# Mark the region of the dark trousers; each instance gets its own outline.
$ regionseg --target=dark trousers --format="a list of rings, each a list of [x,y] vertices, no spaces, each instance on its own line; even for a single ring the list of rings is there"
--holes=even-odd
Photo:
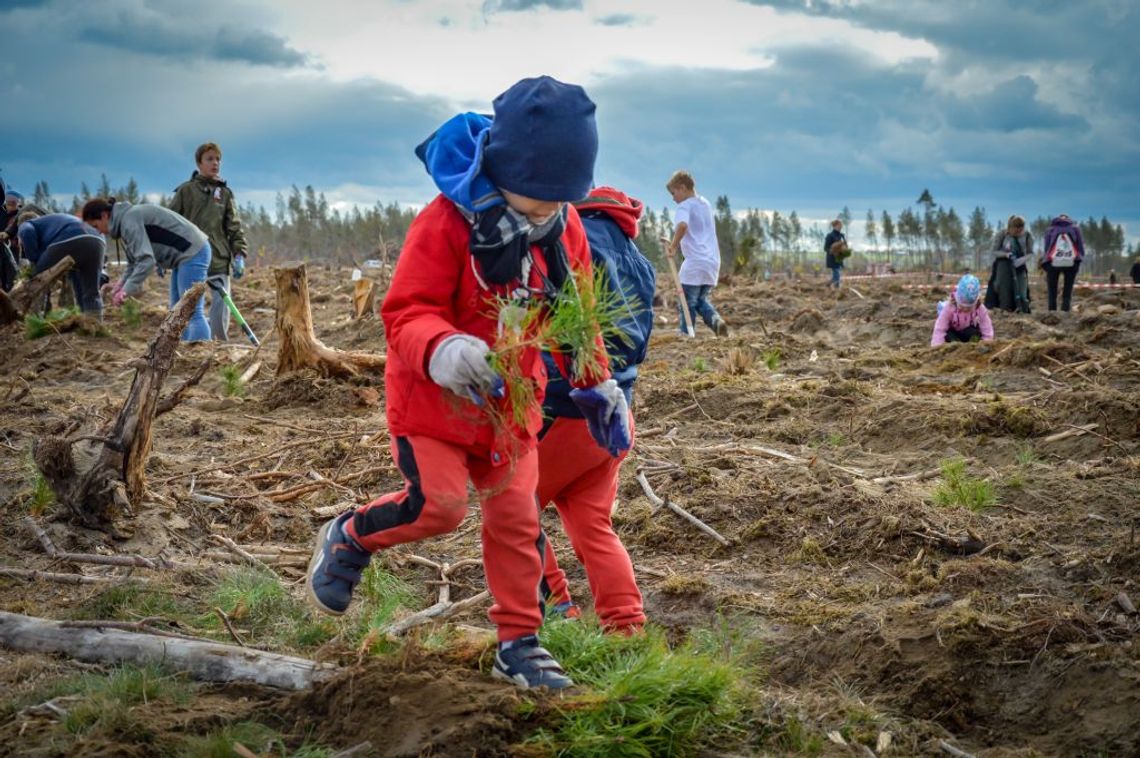
[[[9,292],[15,284],[18,277],[18,267],[11,247],[5,243],[0,248],[0,288],[5,292]]]
[[[1059,276],[1063,276],[1063,285],[1061,311],[1070,311],[1072,293],[1080,264],[1080,260],[1075,260],[1073,267],[1059,268],[1054,268],[1051,263],[1045,263],[1044,267],[1046,274],[1048,298],[1048,310],[1053,311],[1057,310],[1057,300],[1058,280]]]
[[[975,325],[961,330],[948,329],[945,338],[946,343],[959,342],[968,343],[976,339],[980,340],[982,335],[979,327]]]
[[[91,235],[84,235],[51,245],[40,257],[36,265],[36,274],[48,269],[65,257],[71,256],[75,262],[70,277],[77,302],[83,312],[102,319],[103,305],[99,289],[101,273],[104,265],[105,243],[102,238]]]

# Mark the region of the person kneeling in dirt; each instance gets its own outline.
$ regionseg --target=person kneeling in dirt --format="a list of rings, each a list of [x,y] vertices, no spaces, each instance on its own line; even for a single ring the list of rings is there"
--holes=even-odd
[[[126,248],[127,266],[118,283],[105,285],[103,295],[109,296],[116,307],[121,306],[125,299],[141,294],[145,280],[157,266],[161,276],[164,269],[170,272],[169,304],[172,309],[185,292],[198,282],[205,282],[212,251],[207,236],[193,224],[178,214],[162,206],[147,204],[134,205],[112,198],[92,198],[82,209],[82,219],[103,234],[122,240]],[[211,334],[200,297],[181,337],[182,341],[209,341]]]
[[[938,316],[934,325],[930,346],[937,346],[949,342],[969,342],[980,338],[983,341],[991,341],[994,336],[994,329],[986,306],[981,303],[981,291],[980,282],[976,276],[968,274],[961,277],[948,300],[938,303]]]
[[[697,313],[718,336],[728,336],[728,325],[711,304],[710,295],[718,280],[721,261],[712,210],[707,200],[695,192],[695,181],[687,171],[675,171],[665,187],[678,206],[674,214],[675,232],[664,253],[672,259],[680,249],[684,258],[679,271],[679,282],[687,303],[678,303],[680,330],[685,335],[685,320],[681,309],[687,305],[690,325],[695,329]]]
[[[83,313],[102,321],[103,305],[100,291],[105,252],[105,240],[96,229],[70,214],[54,213],[41,216],[35,213],[21,214],[18,235],[22,257],[32,263],[37,274],[52,267],[69,255],[75,262],[69,274],[76,301]]]
[[[326,522],[317,538],[306,582],[310,598],[324,613],[344,614],[373,552],[454,531],[466,515],[470,480],[481,503],[484,566],[499,643],[492,674],[523,688],[565,688],[574,684],[536,638],[544,615],[540,592],[543,559],[542,534],[535,499],[538,482],[537,433],[542,425],[541,403],[547,379],[540,348],[532,342],[508,354],[490,352],[498,334],[528,336],[513,329],[535,313],[540,327],[570,278],[592,277],[588,243],[576,210],[566,204],[589,194],[597,148],[595,106],[583,89],[545,76],[518,82],[494,100],[494,119],[470,112],[453,117],[415,150],[441,192],[412,223],[381,310],[388,346],[385,385],[393,456],[406,486]],[[581,324],[596,336],[573,355],[558,354],[559,369],[573,378],[571,398],[586,415],[596,442],[616,457],[630,447],[627,399],[611,376],[597,321]],[[508,396],[504,379],[487,361],[497,355],[516,388],[528,382],[536,401]]]
[[[539,468],[538,501],[541,508],[553,501],[578,560],[583,564],[602,628],[627,635],[643,628],[646,619],[631,560],[612,524],[611,513],[618,486],[618,476],[626,451],[613,455],[593,444],[589,420],[572,400],[572,388],[560,372],[553,355],[544,353],[549,380],[542,409],[546,420],[539,434]],[[575,203],[588,237],[593,267],[604,269],[608,288],[621,303],[622,316],[614,324],[623,333],[605,339],[613,374],[628,403],[632,403],[632,389],[653,328],[653,302],[656,271],[634,243],[644,204],[612,187],[604,186],[593,189],[585,200]],[[548,540],[546,544],[543,593],[551,616],[576,617],[581,613],[571,599],[566,577]]]
[[[985,299],[985,306],[992,308],[998,307],[1006,311],[1030,312],[1030,302],[1027,264],[1033,257],[1033,237],[1026,228],[1024,218],[1012,214],[1008,220],[1006,229],[996,235],[993,249],[995,253]]]

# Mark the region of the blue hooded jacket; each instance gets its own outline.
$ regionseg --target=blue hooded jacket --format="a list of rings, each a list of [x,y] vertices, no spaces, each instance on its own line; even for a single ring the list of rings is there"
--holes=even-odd
[[[587,235],[594,270],[604,269],[610,289],[620,294],[624,304],[625,315],[617,320],[617,325],[627,338],[610,337],[605,340],[613,377],[626,395],[627,403],[632,404],[632,387],[638,376],[638,365],[644,361],[654,322],[652,304],[656,287],[656,273],[652,264],[639,250],[631,237],[637,233],[637,220],[643,208],[641,203],[612,188],[601,187],[593,189],[589,197],[575,204]],[[578,418],[584,417],[570,398],[571,386],[561,374],[549,353],[544,353],[548,382],[543,407],[544,415],[551,418],[563,417]]]
[[[48,247],[74,238],[87,235],[102,238],[98,231],[72,215],[63,213],[53,213],[27,221],[19,225],[18,234],[22,254],[24,258],[35,264]]]

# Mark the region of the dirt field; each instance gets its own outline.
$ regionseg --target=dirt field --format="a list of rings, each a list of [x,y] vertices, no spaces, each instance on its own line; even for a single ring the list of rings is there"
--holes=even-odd
[[[714,298],[734,331],[718,340],[703,326],[695,342],[659,326],[634,397],[640,439],[623,475],[615,521],[634,559],[651,620],[679,639],[690,629],[728,623],[763,646],[763,682],[740,737],[719,754],[944,755],[940,740],[979,756],[1140,755],[1140,549],[1140,290],[1077,290],[1072,314],[1045,313],[1041,291],[1033,315],[993,314],[998,338],[994,343],[927,347],[936,302],[945,285],[907,290],[894,280],[860,281],[835,296],[819,280],[722,286]],[[71,585],[0,578],[0,609],[51,618],[181,618],[184,633],[230,641],[213,612],[217,569],[242,561],[212,537],[219,534],[271,560],[287,591],[281,602],[300,605],[304,561],[318,527],[338,505],[363,501],[396,485],[383,424],[383,384],[379,377],[344,383],[299,374],[275,381],[272,277],[259,270],[240,283],[235,299],[266,344],[256,356],[236,335],[227,347],[183,347],[166,386],[176,386],[212,353],[220,366],[263,364],[241,397],[227,396],[216,366],[175,410],[157,419],[145,504],[125,541],[73,526],[37,493],[28,450],[39,435],[88,433],[117,411],[131,381],[130,361],[140,354],[165,312],[154,284],[137,327],[110,312],[104,335],[61,334],[26,342],[21,327],[3,331],[0,566],[120,577],[124,569],[52,561],[21,519],[35,512],[60,550],[163,556],[206,566],[202,571],[134,571],[157,597],[148,610],[121,601],[109,585]],[[472,627],[488,627],[484,605],[451,620],[464,626],[445,639],[420,632],[394,655],[368,655],[378,640],[353,638],[340,626],[305,617],[293,631],[262,630],[241,605],[229,613],[237,635],[279,650],[343,664],[346,673],[308,693],[286,694],[245,685],[198,686],[188,698],[139,703],[123,723],[73,730],[43,703],[53,683],[93,668],[57,658],[0,653],[0,755],[151,755],[176,753],[183,739],[240,723],[262,723],[281,735],[281,749],[310,744],[340,749],[370,741],[376,755],[500,755],[542,723],[546,700],[524,710],[521,694],[486,677],[487,643]],[[348,271],[309,270],[317,335],[332,347],[384,352],[381,324],[351,321]],[[968,481],[988,480],[997,502],[979,510],[936,502],[945,463],[961,457]],[[415,546],[417,556],[450,563],[479,556],[477,511],[457,534]],[[434,603],[438,572],[407,559],[408,552],[383,556],[384,566],[415,589],[414,607]],[[654,511],[634,473],[640,464],[655,495],[677,502],[732,542],[723,546],[665,509]],[[590,605],[584,577],[554,520],[547,522],[582,604]],[[452,601],[485,588],[478,566],[455,572]],[[193,491],[222,499],[220,504],[193,500]]]

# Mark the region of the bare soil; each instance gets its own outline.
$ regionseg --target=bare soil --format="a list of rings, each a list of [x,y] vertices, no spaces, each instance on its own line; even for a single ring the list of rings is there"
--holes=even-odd
[[[940,740],[980,756],[1140,755],[1140,618],[1127,602],[1140,604],[1140,290],[1077,291],[1073,313],[994,314],[997,341],[928,348],[934,308],[947,283],[909,290],[894,280],[859,281],[835,294],[820,280],[722,285],[713,297],[733,332],[720,340],[702,325],[695,341],[675,334],[675,313],[655,334],[635,392],[639,439],[622,480],[615,520],[637,568],[650,618],[676,636],[725,620],[765,645],[763,682],[742,739],[722,749],[735,754],[854,753],[835,738],[894,755],[941,755]],[[400,486],[387,449],[380,375],[343,383],[302,374],[275,379],[272,276],[259,270],[238,284],[236,300],[265,345],[257,353],[236,335],[227,346],[184,346],[166,384],[172,389],[212,354],[220,365],[263,365],[240,398],[227,396],[217,368],[156,426],[146,499],[126,541],[74,526],[48,505],[42,522],[60,550],[164,556],[213,567],[229,559],[214,534],[242,544],[306,550],[327,514]],[[299,653],[344,664],[344,675],[309,692],[285,694],[248,686],[202,686],[191,703],[138,705],[146,730],[69,735],[50,714],[12,707],[0,712],[0,755],[153,755],[173,751],[178,739],[246,719],[271,725],[295,748],[306,740],[340,750],[369,741],[374,755],[500,755],[512,751],[549,717],[553,704],[489,679],[486,640],[442,649],[414,642],[395,656],[376,657],[337,638]],[[122,569],[53,563],[21,521],[34,505],[30,443],[43,434],[88,434],[117,411],[131,380],[130,361],[139,355],[165,312],[160,288],[152,286],[138,327],[110,311],[101,337],[67,332],[27,342],[20,327],[0,332],[0,444],[0,566],[120,576]],[[374,318],[353,322],[348,271],[309,270],[317,336],[330,347],[384,352],[383,328]],[[56,618],[92,613],[106,588],[0,579],[0,609]],[[404,559],[406,553],[451,562],[479,555],[477,508],[458,532],[382,559],[433,603],[438,574]],[[91,668],[63,660],[0,651],[0,701],[23,703],[53,680]],[[980,511],[934,503],[942,462],[962,457],[971,476],[992,481],[998,502]],[[209,571],[149,574],[164,590],[208,614]],[[654,511],[634,474],[640,464],[656,494],[680,504],[733,542],[724,547],[665,510]],[[547,523],[582,605],[590,605],[584,576],[553,519]],[[274,566],[291,594],[302,598],[303,557]],[[457,574],[453,601],[485,588],[477,567]],[[483,609],[452,620],[487,628]],[[193,500],[193,491],[224,499],[221,505]],[[816,740],[791,737],[793,723]]]

